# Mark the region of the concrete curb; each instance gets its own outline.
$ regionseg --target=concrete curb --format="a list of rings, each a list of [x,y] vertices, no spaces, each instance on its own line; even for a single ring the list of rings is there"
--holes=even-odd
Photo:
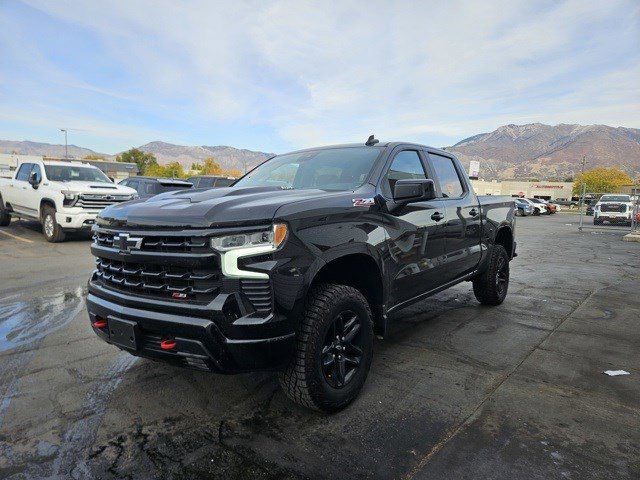
[[[635,230],[635,231],[628,234],[623,237],[624,242],[625,241],[632,242],[640,242],[640,230]]]

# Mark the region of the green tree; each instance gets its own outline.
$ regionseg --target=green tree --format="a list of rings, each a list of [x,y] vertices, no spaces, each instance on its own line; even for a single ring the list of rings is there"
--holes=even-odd
[[[153,165],[157,165],[157,160],[155,156],[151,153],[144,152],[137,148],[133,148],[124,152],[116,156],[116,161],[120,162],[135,163],[138,167],[140,173],[146,175],[148,174],[147,169]]]
[[[573,187],[573,195],[577,196],[582,195],[583,185],[586,185],[586,193],[616,193],[622,185],[628,185],[634,183],[629,175],[619,169],[599,167],[585,172],[576,176]]]
[[[219,163],[216,162],[213,157],[209,157],[205,159],[205,160],[200,170],[200,175],[219,175],[223,173],[223,171]]]

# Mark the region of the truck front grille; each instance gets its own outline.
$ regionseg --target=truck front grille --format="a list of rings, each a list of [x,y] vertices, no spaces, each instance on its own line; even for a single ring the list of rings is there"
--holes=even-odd
[[[603,212],[617,212],[622,213],[626,212],[627,208],[627,206],[623,204],[602,204],[600,207],[600,211]]]
[[[127,261],[118,261],[97,257],[96,262],[96,267],[95,277],[96,281],[108,288],[121,291],[128,294],[138,294],[151,297],[179,301],[189,300],[201,303],[208,303],[216,296],[219,291],[221,284],[220,274],[215,268],[197,269],[151,264],[132,263]]]
[[[87,209],[103,209],[108,206],[126,201],[131,200],[131,195],[99,194],[81,194],[74,206]]]
[[[155,236],[145,236],[140,247],[141,251],[165,253],[204,253],[211,252],[209,241],[208,237],[172,236]],[[116,234],[112,232],[99,232],[94,235],[94,240],[97,245],[111,248],[114,244],[114,237]]]

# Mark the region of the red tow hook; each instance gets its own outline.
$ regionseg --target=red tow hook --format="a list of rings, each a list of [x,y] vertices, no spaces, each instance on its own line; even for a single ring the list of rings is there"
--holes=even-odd
[[[175,350],[177,346],[177,343],[175,339],[165,339],[160,342],[160,346],[162,350]]]
[[[100,317],[96,317],[96,320],[92,323],[92,327],[97,329],[101,329],[105,328],[109,325],[108,324],[106,319]]]

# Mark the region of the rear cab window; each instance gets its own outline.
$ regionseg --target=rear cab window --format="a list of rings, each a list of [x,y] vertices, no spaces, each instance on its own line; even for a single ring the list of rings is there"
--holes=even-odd
[[[462,196],[465,192],[465,188],[459,175],[458,171],[452,158],[436,154],[429,153],[429,158],[439,182],[442,194],[442,198],[457,198]]]

